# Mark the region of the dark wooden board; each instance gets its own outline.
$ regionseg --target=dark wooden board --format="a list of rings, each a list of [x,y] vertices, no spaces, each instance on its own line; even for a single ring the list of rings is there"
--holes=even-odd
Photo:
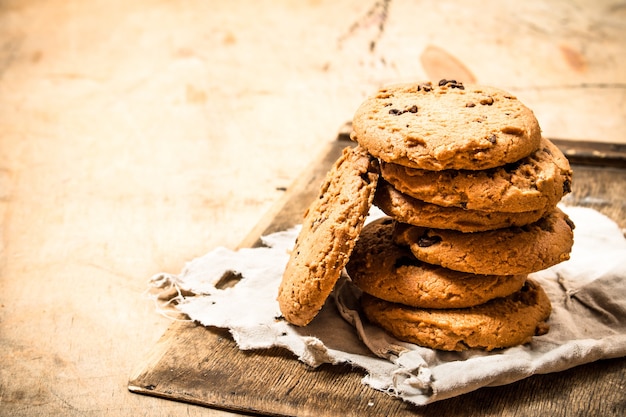
[[[583,165],[588,165],[608,167],[626,168],[626,144],[610,143],[586,141],[577,141],[561,139],[551,139],[562,151],[572,164]]]
[[[484,388],[468,394],[421,407],[413,406],[361,384],[363,371],[346,366],[324,365],[316,369],[311,369],[294,358],[290,352],[279,349],[240,351],[226,330],[206,327],[187,322],[177,322],[172,324],[144,361],[131,376],[128,387],[131,392],[250,414],[285,416],[444,416],[556,416],[585,415],[622,416],[626,406],[626,397],[622,388],[626,385],[626,358],[599,361],[558,373],[534,376],[502,387]],[[242,247],[255,246],[260,235],[284,229],[300,222],[303,212],[318,192],[319,185],[330,166],[349,142],[341,134],[286,192],[284,197],[259,224],[242,243]],[[626,228],[626,169],[602,166],[596,161],[574,166],[574,191],[565,199],[565,203],[593,207],[616,220],[622,228]]]

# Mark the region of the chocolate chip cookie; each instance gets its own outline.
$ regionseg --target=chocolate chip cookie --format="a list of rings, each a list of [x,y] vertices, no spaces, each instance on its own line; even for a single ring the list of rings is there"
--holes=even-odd
[[[449,351],[462,351],[471,348],[479,348],[489,351],[499,348],[505,348],[530,342],[533,336],[545,334],[549,328],[547,321],[551,313],[551,303],[544,291],[539,285],[528,279],[520,290],[506,297],[494,299],[483,304],[469,308],[440,310],[434,309],[422,309],[385,301],[366,294],[362,296],[361,301],[366,317],[372,322],[380,326],[398,339],[430,348]]]
[[[561,151],[548,139],[543,138],[538,150],[522,160],[487,170],[450,170],[434,171],[411,168],[396,164],[381,163],[381,176],[403,193],[420,200],[441,206],[493,212],[526,212],[537,210],[544,212],[558,203],[563,196],[571,191],[572,171],[568,161]]]
[[[504,275],[525,274],[542,270],[568,259],[573,243],[573,231],[574,225],[565,213],[556,208],[538,221],[528,225],[474,233],[464,233],[452,230],[427,228],[397,223],[394,238],[397,244],[408,246],[416,257],[425,262],[439,265],[454,270],[479,274],[500,274]]]
[[[397,190],[391,184],[380,178],[376,192],[374,202],[383,212],[399,221],[417,226],[455,230],[463,232],[476,232],[504,228],[512,226],[522,226],[537,221],[545,214],[545,210],[537,210],[518,213],[472,210],[455,207],[445,207],[425,202],[412,197]]]
[[[441,80],[438,84],[424,83],[401,84],[383,88],[363,102],[354,115],[352,138],[372,154],[386,162],[428,170],[460,169],[479,170],[492,168],[517,161],[531,154],[540,147],[541,131],[535,115],[512,94],[495,88],[476,85],[466,85],[450,80]]]
[[[428,264],[417,259],[408,248],[395,244],[393,238],[395,221],[387,216],[365,225],[357,242],[346,268],[353,283],[363,291],[383,300],[423,308],[461,308],[475,306],[495,298],[507,296],[519,290],[526,280],[526,275],[479,275],[454,271],[440,266]]]
[[[361,147],[347,147],[328,173],[320,190],[319,196],[310,206],[305,214],[301,230],[292,251],[279,288],[278,299],[281,312],[288,322],[300,326],[308,324],[318,313],[333,288],[350,256],[370,208],[379,175],[377,161]]]

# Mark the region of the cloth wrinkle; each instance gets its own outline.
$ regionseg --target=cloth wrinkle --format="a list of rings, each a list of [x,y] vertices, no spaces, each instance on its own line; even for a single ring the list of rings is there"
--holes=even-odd
[[[565,293],[566,301],[570,301],[572,297],[576,294],[577,290],[578,289],[570,288],[568,287],[567,282],[562,273],[556,273],[557,281]]]

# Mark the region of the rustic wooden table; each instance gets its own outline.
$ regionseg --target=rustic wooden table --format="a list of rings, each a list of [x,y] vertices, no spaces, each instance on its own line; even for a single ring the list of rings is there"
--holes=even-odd
[[[405,1],[269,1],[51,0],[0,1],[0,364],[0,415],[233,415],[228,411],[129,393],[128,380],[137,365],[143,363],[170,324],[143,295],[150,276],[161,271],[178,273],[187,261],[219,245],[237,247],[286,194],[305,166],[322,155],[363,98],[384,82],[449,78],[501,86],[517,95],[534,110],[547,137],[625,145],[626,139],[626,7],[614,1],[443,1],[428,3]],[[533,396],[532,388],[525,402],[537,401],[536,409],[553,412],[547,396]],[[607,363],[608,373],[624,369],[619,361]],[[598,168],[600,178],[620,178],[607,169]]]

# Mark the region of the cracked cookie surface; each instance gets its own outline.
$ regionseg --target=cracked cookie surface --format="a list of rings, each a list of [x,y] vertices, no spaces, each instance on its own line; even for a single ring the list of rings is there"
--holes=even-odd
[[[384,161],[401,165],[429,170],[458,169],[478,170],[491,168],[516,161],[529,155],[538,148],[541,137],[540,127],[533,112],[525,106],[512,94],[496,88],[474,85],[463,85],[454,81],[441,80],[438,85],[427,83],[400,84],[382,88],[374,95],[365,100],[357,110],[353,118],[353,130],[351,137],[375,156]]]
[[[427,228],[397,223],[394,238],[397,244],[408,246],[416,257],[425,262],[440,265],[453,270],[478,274],[526,274],[542,270],[569,259],[570,253],[573,243],[573,233],[574,225],[567,215],[556,207],[544,217],[534,223],[520,227],[512,227],[482,232],[466,233],[451,230]]]
[[[391,184],[380,178],[373,203],[388,215],[402,222],[417,226],[455,230],[463,232],[477,232],[516,226],[523,226],[537,221],[545,214],[545,210],[537,210],[517,213],[474,210],[465,209],[457,207],[445,207],[419,200],[396,190]]]
[[[555,205],[565,195],[571,191],[572,171],[568,161],[561,151],[548,139],[543,138],[537,151],[517,162],[486,170],[450,170],[434,171],[411,168],[396,164],[381,162],[381,176],[402,193],[426,202],[442,206],[494,212],[526,212],[534,210],[546,210]]]
[[[534,336],[545,334],[549,328],[547,321],[551,313],[551,302],[541,286],[529,279],[520,290],[506,297],[494,299],[478,306],[468,308],[443,310],[415,308],[385,301],[366,294],[362,296],[361,303],[368,319],[399,339],[430,348],[449,351],[462,351],[471,348],[478,348],[490,351],[494,349],[514,346],[530,342]]]
[[[424,308],[461,308],[475,306],[495,298],[507,296],[521,288],[526,280],[526,274],[509,276],[501,275],[480,275],[460,272],[419,261],[408,248],[397,245],[393,240],[395,220],[385,217],[365,225],[346,268],[353,283],[364,292],[386,301]]]
[[[346,148],[327,174],[318,196],[307,209],[303,220],[302,227],[290,256],[281,281],[277,298],[281,312],[288,322],[300,326],[308,324],[317,314],[332,290],[350,256],[371,206],[379,175],[377,161],[360,146]]]

